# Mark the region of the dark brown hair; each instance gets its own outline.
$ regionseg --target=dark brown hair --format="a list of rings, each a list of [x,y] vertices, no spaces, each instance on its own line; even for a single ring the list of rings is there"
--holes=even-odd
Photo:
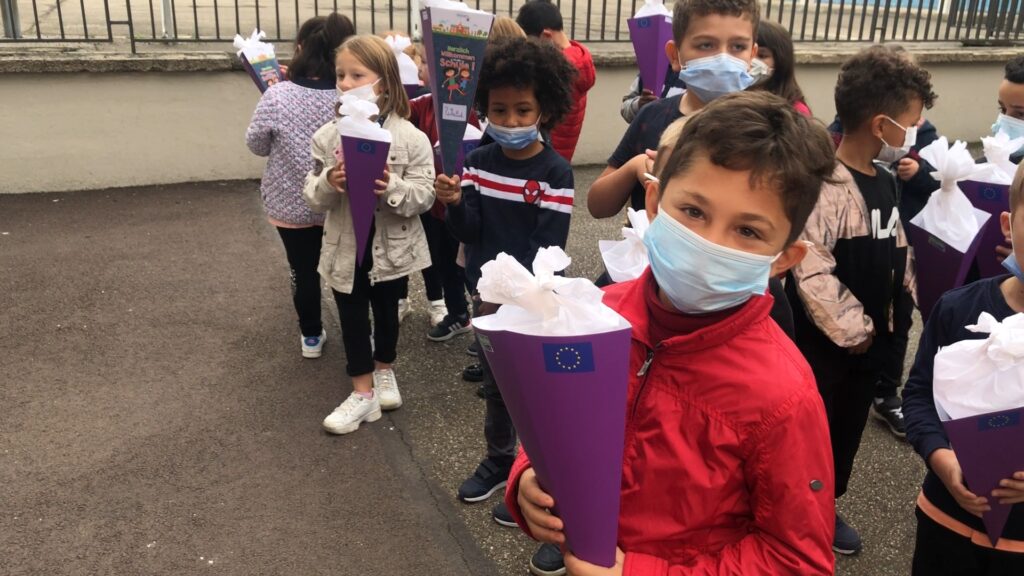
[[[696,158],[705,157],[714,165],[733,171],[750,171],[751,187],[764,186],[778,193],[791,226],[787,244],[795,240],[802,231],[817,201],[823,183],[833,182],[832,176],[836,163],[831,139],[822,124],[801,115],[781,97],[765,92],[754,91],[735,93],[718,98],[688,120],[670,157],[659,175],[662,194],[671,178],[687,173]]]
[[[296,52],[289,65],[288,72],[290,78],[317,78],[335,82],[334,52],[346,39],[355,34],[355,29],[349,18],[336,12],[328,15],[311,18],[300,27],[296,37]]]
[[[1009,209],[1011,213],[1015,213],[1018,208],[1024,200],[1024,161],[1018,167],[1009,190]]]
[[[848,59],[841,68],[835,90],[835,106],[844,131],[852,132],[860,128],[864,122],[880,113],[893,118],[907,111],[913,99],[920,99],[925,108],[931,108],[937,96],[933,91],[929,73],[903,54],[884,46],[876,45],[865,49]]]
[[[759,5],[757,0],[677,0],[674,6],[672,26],[674,43],[678,46],[686,35],[689,24],[696,17],[701,17],[713,14],[741,17],[746,16],[752,21],[752,33],[758,29],[759,19]]]
[[[759,22],[757,34],[757,40],[758,48],[765,48],[771,51],[774,62],[771,76],[751,88],[767,91],[782,97],[792,104],[804,101],[804,95],[796,80],[795,73],[795,58],[793,42],[789,32],[779,24],[767,20]]]

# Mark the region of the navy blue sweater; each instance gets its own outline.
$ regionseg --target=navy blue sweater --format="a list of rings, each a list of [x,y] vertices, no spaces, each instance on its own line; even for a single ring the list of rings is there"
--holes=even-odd
[[[903,409],[908,439],[927,464],[929,456],[937,449],[951,447],[936,410],[933,394],[933,372],[934,358],[940,348],[962,340],[987,338],[987,334],[970,332],[964,326],[976,324],[981,312],[987,312],[1000,321],[1016,313],[1008,306],[999,286],[1008,276],[1003,276],[984,279],[946,293],[937,302],[924,328],[915,361],[903,393]],[[936,474],[929,469],[923,485],[923,492],[930,502],[948,515],[980,532],[986,532],[981,519],[972,515],[960,507]],[[1024,507],[1018,504],[1014,506],[1002,536],[1014,540],[1024,540]],[[991,494],[977,494],[992,500]]]
[[[466,157],[462,177],[462,200],[457,204],[448,206],[446,220],[454,236],[466,245],[466,278],[475,285],[479,278],[481,266],[503,252],[508,253],[531,271],[534,257],[540,248],[555,246],[566,248],[574,196],[574,180],[571,165],[547,144],[538,155],[525,160],[514,160],[507,157],[497,143],[479,146]]]

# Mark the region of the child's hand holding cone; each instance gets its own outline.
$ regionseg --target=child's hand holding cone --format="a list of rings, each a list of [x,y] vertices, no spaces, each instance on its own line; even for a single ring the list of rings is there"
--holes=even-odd
[[[459,176],[448,176],[440,173],[435,180],[435,192],[438,200],[445,205],[458,204],[461,199],[461,185]]]

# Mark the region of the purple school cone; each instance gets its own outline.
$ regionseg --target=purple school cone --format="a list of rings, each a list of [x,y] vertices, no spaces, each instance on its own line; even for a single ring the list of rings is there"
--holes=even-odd
[[[479,146],[480,140],[476,139],[467,140],[463,140],[457,157],[454,169],[454,173],[461,176],[464,163],[466,156],[473,150]],[[440,163],[441,161],[441,154],[439,146],[434,146],[434,152],[435,160]]]
[[[357,252],[356,257],[357,265],[362,265],[373,224],[378,198],[374,191],[374,182],[382,178],[387,164],[390,143],[355,137],[341,136],[342,150],[345,162],[346,186],[356,241]]]
[[[437,8],[424,8],[421,12],[423,39],[428,65],[430,69],[429,79],[433,100],[435,119],[439,134],[441,163],[444,174],[450,176],[461,174],[456,169],[461,145],[470,111],[473,106],[485,50],[494,16],[490,14]]]
[[[975,207],[992,215],[985,227],[976,258],[981,279],[1006,274],[1006,270],[997,259],[995,249],[1005,244],[1005,239],[1000,227],[999,215],[1003,212],[1009,210],[1009,185],[1004,185],[971,181],[959,182],[960,188]]]
[[[564,523],[568,545],[575,555],[588,562],[605,567],[614,566],[617,539],[631,334],[629,328],[601,334],[563,337],[530,336],[504,331],[487,331],[477,327],[476,331],[503,398],[542,487],[553,496],[556,505],[553,511]]]
[[[656,96],[660,96],[664,87],[665,72],[669,65],[669,60],[665,50],[665,44],[673,39],[671,20],[665,14],[638,18],[630,18],[627,22],[643,86],[653,92]]]
[[[413,99],[422,87],[417,84],[403,84],[403,86],[409,99]]]
[[[963,285],[985,233],[978,232],[965,254],[960,252],[937,237],[912,223],[908,223],[906,231],[913,250],[917,268],[917,302],[923,319],[927,320],[934,305],[945,292]]]
[[[1016,472],[1024,469],[1024,407],[1011,410],[1003,411],[943,422],[944,426],[963,472],[964,480],[972,493],[988,498],[991,510],[983,514],[982,519],[991,542],[994,547],[1002,534],[1013,505],[1003,505],[991,496],[992,490],[998,488],[1000,480],[1010,478]]]

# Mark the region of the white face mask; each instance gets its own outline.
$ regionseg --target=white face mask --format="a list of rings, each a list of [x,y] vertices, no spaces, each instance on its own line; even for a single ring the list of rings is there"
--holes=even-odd
[[[896,122],[887,116],[886,120],[905,131],[905,136],[902,146],[896,147],[885,142],[884,138],[880,138],[883,145],[875,159],[886,164],[892,164],[907,156],[911,149],[916,144],[917,130],[917,126],[906,128]]]
[[[339,89],[339,96],[354,96],[361,100],[373,103],[376,103],[379,97],[375,90],[375,86],[379,83],[380,78],[372,83],[363,85],[346,91]]]

